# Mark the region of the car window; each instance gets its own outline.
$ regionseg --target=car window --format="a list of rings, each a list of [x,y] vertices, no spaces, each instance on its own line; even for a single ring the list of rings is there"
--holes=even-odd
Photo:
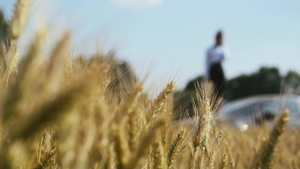
[[[297,102],[291,100],[289,101],[287,102],[289,103],[282,102],[284,101],[278,102],[279,101],[275,102],[272,102],[267,105],[264,110],[264,112],[272,113],[277,114],[281,114],[286,110],[284,109],[289,109],[290,113],[290,115],[295,116],[299,113],[298,112]]]
[[[251,115],[251,116],[256,114],[257,115],[263,112],[265,106],[270,104],[272,102],[268,101],[258,101],[260,102],[255,102],[245,106],[238,108],[234,107],[228,108],[225,112],[226,115],[241,115],[246,116]]]
[[[222,112],[222,114],[230,114],[234,112],[239,110],[250,109],[251,107],[255,107],[256,105],[260,103],[261,102],[244,102],[240,103],[242,102],[238,102],[236,103],[230,104],[223,107]]]

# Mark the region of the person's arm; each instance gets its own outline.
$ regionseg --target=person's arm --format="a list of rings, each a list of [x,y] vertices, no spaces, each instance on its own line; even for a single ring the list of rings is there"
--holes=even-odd
[[[222,61],[226,59],[227,60],[230,56],[230,51],[228,47],[224,46],[223,48],[222,46],[223,56],[223,60]]]

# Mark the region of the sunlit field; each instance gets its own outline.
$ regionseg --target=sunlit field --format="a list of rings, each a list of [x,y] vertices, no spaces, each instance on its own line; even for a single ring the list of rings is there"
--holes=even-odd
[[[219,122],[215,113],[223,100],[217,98],[208,84],[195,84],[197,94],[196,105],[193,110],[195,116],[184,120],[184,123],[174,119],[174,107],[173,92],[176,82],[170,81],[155,99],[151,99],[143,89],[143,83],[136,80],[130,68],[119,65],[113,51],[103,54],[99,53],[88,59],[84,57],[71,57],[71,52],[69,48],[71,34],[67,33],[58,40],[49,55],[45,55],[43,45],[49,35],[46,30],[40,30],[36,32],[35,37],[26,53],[19,53],[17,42],[30,18],[27,18],[29,0],[18,0],[10,27],[10,37],[8,42],[3,44],[0,56],[0,156],[0,169],[16,168],[25,169],[29,168],[94,169],[135,169],[143,168],[147,169],[172,168],[176,169],[231,168],[300,168],[300,136],[299,129],[286,128],[289,118],[289,111],[282,112],[282,116],[277,119],[275,125],[271,128],[264,125],[251,127],[247,130],[242,132],[226,123]]]

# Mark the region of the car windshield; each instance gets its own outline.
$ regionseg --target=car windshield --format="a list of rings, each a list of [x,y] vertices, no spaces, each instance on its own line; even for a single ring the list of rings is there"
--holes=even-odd
[[[248,105],[244,106],[238,108],[234,106],[228,108],[224,110],[224,114],[231,115],[252,115],[250,114],[258,113],[263,111],[265,106],[270,104],[271,103],[273,102],[269,101],[256,101],[258,102],[249,103]]]
[[[272,102],[267,105],[264,110],[264,112],[267,112],[277,114],[281,114],[283,113],[285,109],[289,109],[290,113],[290,115],[295,116],[299,113],[298,112],[297,102],[292,100],[289,100],[288,103],[283,101],[279,102],[280,101],[274,102]]]
[[[276,99],[272,98],[274,99],[270,99],[258,100],[259,99],[251,100],[246,100],[226,105],[221,111],[222,115],[227,116],[246,116],[255,114],[257,115],[267,113],[275,114],[279,115],[283,113],[285,109],[289,109],[291,115],[298,115],[299,110],[298,109],[297,102],[293,99]]]

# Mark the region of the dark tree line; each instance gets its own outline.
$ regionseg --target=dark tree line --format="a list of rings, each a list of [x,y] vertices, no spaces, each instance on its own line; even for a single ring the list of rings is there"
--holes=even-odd
[[[235,78],[228,80],[226,87],[227,91],[225,94],[225,98],[228,100],[233,100],[249,96],[261,94],[268,94],[279,93],[280,91],[280,87],[282,79],[282,78],[278,69],[276,68],[268,68],[262,67],[259,71],[249,75],[241,75]]]
[[[0,43],[9,39],[7,39],[9,36],[9,25],[8,21],[6,21],[2,10],[0,8]],[[1,50],[1,46],[0,48]]]

